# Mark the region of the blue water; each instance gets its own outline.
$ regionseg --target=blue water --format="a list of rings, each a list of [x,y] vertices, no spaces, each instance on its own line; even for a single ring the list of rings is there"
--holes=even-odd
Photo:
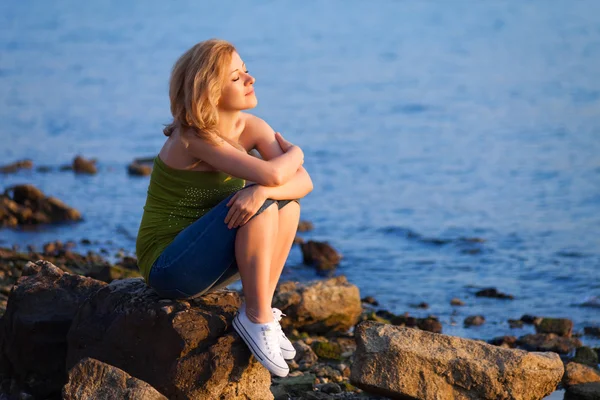
[[[600,1],[526,1],[480,2],[471,1],[285,2],[124,2],[94,1],[7,1],[0,4],[0,154],[3,163],[29,157],[38,165],[68,165],[76,154],[97,158],[100,172],[95,176],[76,176],[68,172],[39,173],[31,170],[0,177],[0,187],[29,182],[80,210],[86,221],[76,225],[46,227],[36,232],[0,231],[0,245],[38,245],[53,240],[92,239],[98,248],[133,250],[149,178],[128,177],[125,166],[135,157],[155,155],[163,142],[162,125],[170,120],[167,90],[169,71],[176,58],[194,43],[213,36],[233,41],[255,78],[259,105],[254,111],[306,152],[305,166],[313,179],[314,191],[303,201],[302,218],[314,222],[315,230],[302,237],[328,241],[345,256],[337,271],[359,286],[362,295],[373,295],[390,311],[439,316],[447,334],[486,339],[505,334],[522,335],[531,329],[511,330],[505,320],[526,314],[573,318],[577,331],[600,322],[600,309],[580,305],[600,296]],[[283,279],[315,279],[315,271],[302,265],[300,249],[292,248]],[[473,292],[488,285],[515,296],[514,301],[475,298]],[[463,329],[463,318],[482,313],[488,321],[479,328]],[[453,296],[463,299],[468,306],[453,310],[448,303]],[[428,301],[430,310],[414,310],[409,304]],[[584,343],[596,345],[600,342],[584,336]]]

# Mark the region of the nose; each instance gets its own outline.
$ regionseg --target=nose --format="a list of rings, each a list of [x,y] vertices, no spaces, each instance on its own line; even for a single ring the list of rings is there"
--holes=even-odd
[[[252,75],[248,74],[246,74],[247,76],[246,81],[246,85],[254,84],[256,80],[255,79]]]

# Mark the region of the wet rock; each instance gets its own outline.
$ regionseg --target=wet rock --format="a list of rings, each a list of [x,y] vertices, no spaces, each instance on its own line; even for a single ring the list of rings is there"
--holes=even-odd
[[[284,330],[295,328],[309,333],[324,334],[334,332],[343,332],[355,325],[362,311],[359,290],[355,285],[349,283],[344,275],[337,277],[306,284],[291,282],[284,282],[277,287],[273,302],[274,306],[282,310],[288,317],[281,320],[281,325]]]
[[[478,297],[485,297],[503,299],[514,299],[514,295],[507,294],[500,292],[495,288],[491,287],[493,288],[486,288],[478,291],[474,294]]]
[[[540,322],[535,325],[536,333],[553,333],[565,337],[571,337],[573,327],[573,323],[570,319],[552,318],[543,318]]]
[[[22,160],[14,162],[13,163],[2,166],[0,166],[0,173],[12,173],[16,172],[21,169],[30,169],[33,167],[33,163],[31,160],[25,159],[26,160]]]
[[[303,232],[312,231],[314,228],[313,223],[309,221],[299,221],[298,227],[297,230],[299,232]]]
[[[47,197],[38,189],[32,185],[17,185],[7,189],[3,195],[0,195],[0,227],[15,227],[21,225],[31,225],[55,222],[70,221],[76,221],[81,219],[80,213],[76,210],[67,206],[58,199],[51,197]]]
[[[524,326],[524,322],[521,320],[513,320],[509,319],[508,322],[510,328],[513,329],[521,328]]]
[[[594,382],[600,382],[600,371],[588,366],[574,362],[569,362],[565,367],[565,374],[562,381],[564,386],[567,387],[580,384]]]
[[[570,338],[562,337],[552,333],[548,334],[531,334],[520,337],[517,342],[518,346],[529,351],[549,351],[561,354],[567,354],[576,348],[582,345],[580,340],[576,338]]]
[[[485,323],[485,317],[483,316],[478,315],[474,316],[468,316],[464,321],[464,326],[466,327],[475,326],[479,326]]]
[[[68,369],[84,357],[91,357],[119,368],[151,385],[168,398],[187,399],[205,398],[242,399],[270,399],[270,373],[252,357],[249,349],[232,329],[231,322],[241,303],[238,292],[221,290],[194,299],[178,300],[161,299],[152,288],[148,287],[141,278],[130,278],[112,282],[98,291],[81,306],[74,319],[68,334],[68,350],[66,364]]]
[[[539,324],[539,323],[542,319],[543,318],[530,315],[529,315],[526,314],[522,316],[520,320],[525,324],[532,324],[534,325]]]
[[[374,297],[370,296],[368,296],[361,299],[361,302],[375,306],[377,306],[379,305],[378,301],[376,301]]]
[[[599,360],[598,355],[592,348],[583,346],[576,349],[576,353],[572,361],[578,363],[593,367],[597,367]]]
[[[335,394],[342,393],[342,389],[339,384],[332,382],[324,384],[320,387],[320,389],[323,393],[330,394]]]
[[[148,165],[139,164],[134,162],[128,165],[128,174],[134,176],[147,176],[151,174],[152,172],[152,167]]]
[[[560,381],[564,371],[562,362],[557,354],[549,353],[536,354],[518,350],[500,348],[477,341],[370,322],[363,322],[357,326],[355,333],[358,346],[352,368],[351,383],[367,391],[394,398],[440,399],[444,398],[467,399],[540,399],[552,392]]]
[[[451,298],[450,304],[453,306],[463,306],[466,304],[463,301],[457,298],[453,298],[452,300]]]
[[[90,296],[105,285],[101,282],[80,276],[68,274],[45,260],[27,264],[9,296],[6,312],[1,320],[0,328],[3,332],[2,354],[5,358],[3,373],[12,377],[30,393],[37,397],[43,398],[58,394],[67,380],[65,365],[67,350],[67,332],[80,305]]]
[[[154,389],[149,384],[129,375],[124,371],[120,369],[91,358],[85,358],[78,362],[69,372],[69,378],[68,383],[64,386],[62,394],[64,400],[85,400],[108,399],[149,400],[167,400],[167,398]]]
[[[273,384],[271,387],[271,391],[275,400],[287,400],[291,397],[299,397],[303,398],[302,395],[306,392],[312,391],[315,380],[315,375],[308,374],[306,375],[294,376],[282,378],[273,378]]]
[[[90,174],[97,174],[97,169],[95,164],[95,160],[88,160],[80,156],[76,156],[72,164],[72,168],[75,173]]]
[[[342,359],[341,354],[342,352],[341,347],[338,343],[332,342],[326,342],[318,341],[313,343],[312,348],[315,354],[321,359],[337,360],[338,361]]]
[[[297,341],[292,344],[296,350],[296,355],[294,361],[298,364],[298,368],[303,371],[308,369],[315,365],[318,360],[317,356],[309,345],[301,341]]]
[[[584,327],[584,334],[589,336],[600,337],[600,327]]]
[[[305,243],[305,240],[302,238],[298,236],[295,236],[294,241],[293,239],[293,244],[297,245],[301,245],[301,244]]]
[[[342,257],[328,242],[320,242],[309,240],[308,242],[301,244],[301,248],[303,255],[303,262],[307,265],[314,265],[318,270],[325,271],[333,269],[338,265],[342,258]]]
[[[488,341],[488,343],[497,346],[507,348],[516,348],[517,338],[513,336],[500,336],[502,337],[497,337]]]
[[[565,393],[564,400],[596,400],[600,399],[600,382],[594,382],[592,383],[587,383],[573,386],[569,387]]]
[[[411,307],[421,309],[428,309],[429,307],[429,305],[425,302],[420,302],[422,303],[412,304],[410,305]]]

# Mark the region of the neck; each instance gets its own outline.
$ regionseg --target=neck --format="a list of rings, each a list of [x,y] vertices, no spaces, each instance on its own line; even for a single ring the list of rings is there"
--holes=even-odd
[[[234,139],[234,129],[240,120],[241,112],[237,110],[233,111],[229,111],[219,110],[219,121],[217,125],[217,129],[222,136],[230,139]]]

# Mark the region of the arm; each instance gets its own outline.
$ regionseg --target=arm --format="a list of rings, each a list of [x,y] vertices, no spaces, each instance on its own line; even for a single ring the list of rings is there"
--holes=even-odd
[[[213,145],[199,138],[195,137],[189,140],[189,144],[187,148],[191,155],[206,162],[221,171],[233,176],[254,182],[266,187],[279,186],[291,178],[302,164],[304,156],[302,150],[296,146],[285,153],[281,152],[278,156],[268,160],[262,160],[240,151],[230,144],[221,139],[218,145]]]
[[[280,157],[284,153],[275,136],[275,132],[265,121],[258,117],[252,115],[248,115],[243,134],[247,137],[249,142],[253,148],[256,148],[264,160],[271,160]],[[300,166],[294,173],[290,179],[279,185],[268,187],[263,186],[261,189],[266,197],[277,200],[294,199],[302,198],[312,191],[313,187],[312,181],[306,169]]]

